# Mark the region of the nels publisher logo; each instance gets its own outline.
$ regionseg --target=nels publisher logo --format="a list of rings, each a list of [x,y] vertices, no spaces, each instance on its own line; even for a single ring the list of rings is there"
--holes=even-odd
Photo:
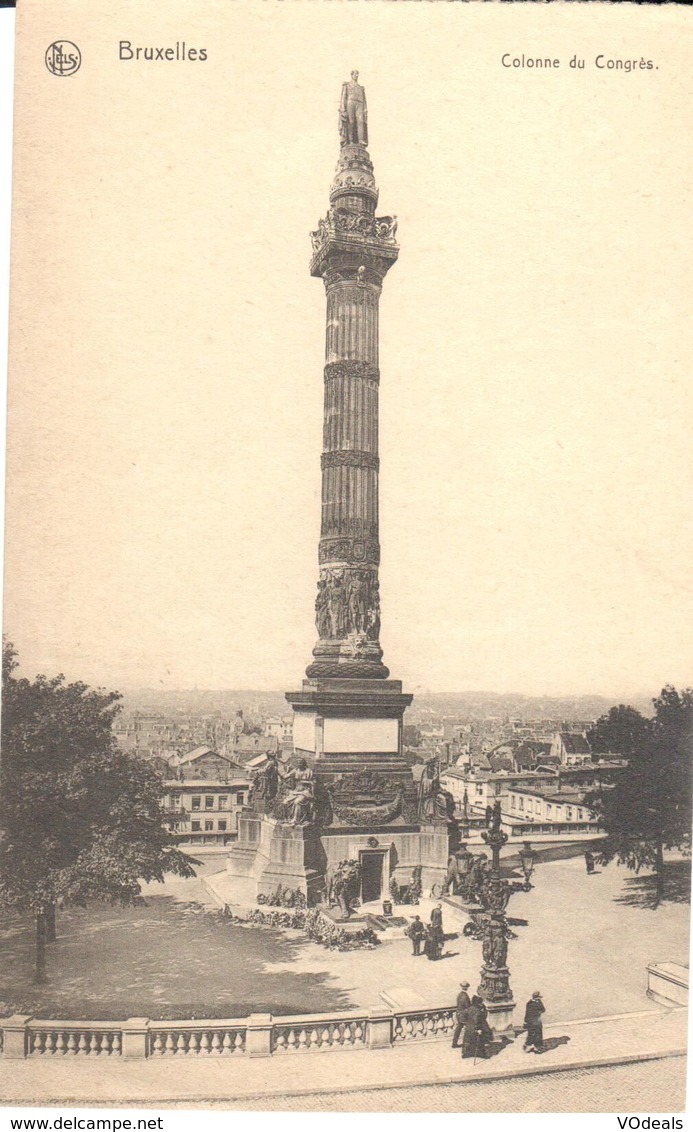
[[[48,47],[45,57],[46,66],[50,73],[56,76],[65,77],[76,73],[81,64],[81,51],[72,41],[62,40],[53,43]]]

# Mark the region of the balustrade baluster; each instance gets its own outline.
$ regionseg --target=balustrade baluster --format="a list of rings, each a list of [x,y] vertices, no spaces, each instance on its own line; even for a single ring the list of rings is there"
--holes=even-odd
[[[163,1042],[161,1032],[156,1032],[151,1048],[151,1052],[152,1056],[161,1056],[163,1053]]]
[[[87,1036],[84,1031],[80,1032],[76,1050],[75,1052],[80,1055],[84,1056],[88,1051],[88,1047]]]
[[[55,1044],[55,1055],[65,1055],[65,1034],[60,1030],[57,1034]]]
[[[200,1047],[200,1054],[205,1056],[209,1054],[210,1050],[209,1036],[207,1032],[203,1032],[201,1036]]]
[[[354,1036],[353,1045],[364,1045],[364,1029],[362,1023],[356,1023],[354,1030]]]
[[[220,1040],[218,1031],[214,1031],[213,1034],[211,1044],[211,1050],[210,1052],[214,1055],[219,1055],[221,1052],[221,1046],[222,1044]]]
[[[220,1052],[222,1056],[229,1056],[233,1053],[234,1041],[231,1032],[227,1030],[224,1034]]]
[[[122,1037],[120,1032],[112,1034],[112,1043],[111,1054],[116,1055],[120,1055],[122,1048]]]

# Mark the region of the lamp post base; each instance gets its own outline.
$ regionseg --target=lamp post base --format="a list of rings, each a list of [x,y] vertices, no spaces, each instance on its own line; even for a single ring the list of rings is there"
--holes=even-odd
[[[502,1036],[508,1038],[514,1039],[513,1016],[516,1004],[512,998],[502,1002],[489,1002],[485,1003],[488,1014],[488,1023],[495,1036]]]

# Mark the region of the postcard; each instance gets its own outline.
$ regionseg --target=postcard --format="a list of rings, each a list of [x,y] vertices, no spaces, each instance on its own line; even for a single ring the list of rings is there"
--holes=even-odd
[[[689,11],[678,6],[179,0],[145,6],[132,0],[24,0],[17,12],[4,604],[0,1025],[0,1095],[7,1106],[359,1113],[575,1113],[658,1114],[659,1128],[680,1128],[685,1105],[690,899],[692,676],[690,365],[691,40]]]

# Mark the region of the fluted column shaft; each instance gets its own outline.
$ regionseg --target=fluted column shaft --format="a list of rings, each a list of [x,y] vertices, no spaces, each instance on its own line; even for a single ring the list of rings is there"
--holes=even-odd
[[[398,255],[390,218],[377,219],[374,214],[377,195],[370,160],[364,146],[346,146],[342,152],[331,194],[331,209],[313,237],[315,254],[310,270],[323,278],[326,291],[326,332],[321,532],[319,551],[320,573],[316,603],[316,623],[320,638],[314,650],[315,661],[307,670],[309,676],[387,677],[380,646],[378,474],[379,302],[383,277]]]

